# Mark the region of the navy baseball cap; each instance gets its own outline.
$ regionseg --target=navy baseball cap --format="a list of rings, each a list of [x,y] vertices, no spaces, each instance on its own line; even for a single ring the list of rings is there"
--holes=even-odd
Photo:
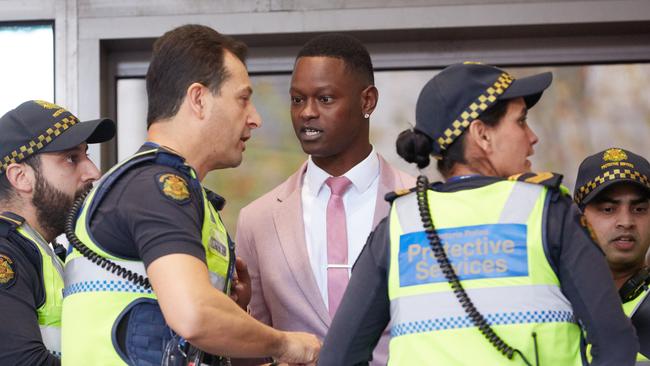
[[[627,150],[619,148],[611,148],[587,157],[579,166],[574,193],[574,200],[582,209],[590,202],[602,191],[613,184],[624,182],[632,183],[641,187],[650,193],[650,163],[644,158]]]
[[[416,106],[416,129],[431,138],[433,142],[433,155],[438,158],[465,130],[470,124],[474,120],[498,101],[523,97],[528,108],[533,107],[539,100],[543,92],[552,83],[552,74],[548,72],[519,79],[516,79],[506,72],[496,67],[474,62],[466,62],[448,66],[429,81],[423,88],[418,98]]]
[[[23,103],[0,118],[0,174],[4,173],[7,166],[12,163],[17,163],[36,153],[63,151],[74,147],[84,142],[91,143],[99,143],[109,140],[114,137],[116,130],[115,124],[112,120],[105,118],[82,122],[69,111],[55,104],[38,100],[32,100]]]

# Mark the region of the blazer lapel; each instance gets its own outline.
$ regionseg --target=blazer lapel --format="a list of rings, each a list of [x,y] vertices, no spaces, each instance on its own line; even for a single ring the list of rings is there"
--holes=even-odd
[[[287,189],[277,196],[278,204],[274,209],[273,216],[281,247],[287,260],[288,266],[303,294],[325,325],[329,325],[331,320],[312,271],[306,246],[301,198],[301,192],[302,178],[306,168],[306,163],[301,168],[287,183]]]
[[[381,155],[378,154],[380,171],[375,209],[372,226],[373,230],[382,219],[388,215],[390,207],[389,203],[385,201],[384,196],[388,193],[394,190],[398,182],[395,181],[395,177],[390,166]]]

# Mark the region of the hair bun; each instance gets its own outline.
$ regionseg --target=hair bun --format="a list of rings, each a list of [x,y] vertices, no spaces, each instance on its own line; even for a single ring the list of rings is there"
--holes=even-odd
[[[416,130],[408,129],[400,133],[396,141],[396,149],[398,154],[405,160],[410,163],[416,163],[419,169],[427,167],[430,162],[430,155],[432,151],[432,143],[430,138],[424,134]]]

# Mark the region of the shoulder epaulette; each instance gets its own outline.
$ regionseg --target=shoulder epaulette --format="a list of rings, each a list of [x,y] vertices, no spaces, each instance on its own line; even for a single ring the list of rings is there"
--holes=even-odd
[[[0,220],[3,220],[8,222],[16,226],[20,226],[24,223],[25,219],[22,217],[11,212],[6,211],[8,212],[4,212],[0,213]]]
[[[561,183],[564,175],[551,172],[542,172],[538,173],[530,172],[514,175],[509,177],[508,180],[513,181],[518,181],[530,183],[537,184],[553,189],[560,190]]]
[[[10,231],[22,225],[26,221],[22,217],[11,212],[2,212],[0,215],[0,237],[6,237]]]
[[[387,202],[391,203],[396,199],[400,197],[408,194],[412,192],[415,192],[416,188],[417,187],[413,187],[409,189],[402,189],[386,193],[384,198]]]

